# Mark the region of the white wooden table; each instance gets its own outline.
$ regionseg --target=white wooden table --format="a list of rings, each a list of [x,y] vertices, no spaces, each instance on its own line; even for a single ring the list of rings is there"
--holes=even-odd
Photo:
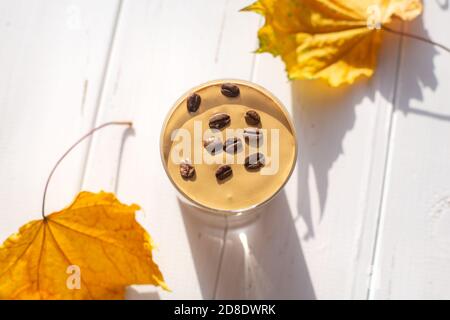
[[[437,48],[393,35],[386,36],[375,77],[345,88],[332,89],[319,82],[287,82],[282,62],[267,55],[251,54],[257,45],[256,33],[263,20],[255,14],[237,12],[253,0],[0,0],[0,239],[4,239],[28,220],[40,217],[42,191],[48,174],[57,158],[76,140],[92,127],[111,120],[133,120],[135,130],[130,133],[119,127],[105,129],[70,155],[56,173],[49,190],[47,206],[49,212],[61,209],[70,202],[80,189],[116,191],[122,202],[137,202],[144,210],[141,220],[158,245],[156,258],[173,292],[169,293],[150,287],[133,287],[128,292],[128,298],[176,299],[181,298],[280,298],[341,299],[450,298],[450,56]],[[281,99],[292,114],[299,136],[300,154],[296,170],[285,189],[257,221],[243,228],[228,230],[203,224],[177,201],[174,189],[163,172],[158,147],[161,124],[172,103],[184,92],[193,86],[212,79],[226,77],[247,79],[263,85]],[[450,46],[450,11],[445,1],[426,0],[424,16],[404,28]]]

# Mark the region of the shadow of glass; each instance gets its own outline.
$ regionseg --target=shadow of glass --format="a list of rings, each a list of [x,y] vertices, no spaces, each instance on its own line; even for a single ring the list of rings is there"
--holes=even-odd
[[[228,230],[224,255],[216,296],[219,299],[316,299],[315,293],[289,206],[287,200],[286,195],[283,190],[272,201],[262,208],[256,220],[244,226]]]
[[[182,211],[197,275],[203,298],[232,299],[312,299],[316,298],[295,226],[285,193],[283,191],[255,215],[254,221],[234,227],[223,227],[223,220],[217,224],[208,224],[197,216],[202,213],[195,208],[180,202],[180,207]],[[223,248],[224,238],[227,245]]]
[[[225,224],[225,220],[221,218],[210,217],[200,210],[177,199],[181,211],[183,220],[186,230],[191,251],[195,266],[198,281],[203,299],[213,299],[215,294],[217,277],[223,252],[223,248],[224,238],[226,234]]]
[[[423,88],[434,90],[437,86],[437,80],[434,71],[434,60],[437,50],[432,45],[419,43],[415,40],[406,41],[395,35],[386,34],[379,57],[379,66],[372,79],[358,79],[355,84],[334,88],[330,87],[323,81],[309,81],[305,80],[292,82],[292,105],[294,123],[297,130],[299,147],[299,155],[297,164],[298,180],[298,199],[296,220],[302,218],[307,228],[304,240],[315,236],[311,204],[311,199],[315,192],[318,197],[320,216],[323,220],[324,210],[327,202],[329,183],[329,172],[336,160],[344,153],[343,146],[343,140],[347,133],[354,127],[356,115],[355,106],[367,99],[371,101],[373,105],[378,96],[387,101],[393,102],[394,106],[392,112],[399,110],[406,113],[412,112],[434,117],[443,117],[423,110],[418,111],[409,107],[411,101],[423,99]],[[414,77],[404,78],[405,83],[399,83],[399,73],[402,69],[411,66],[403,65],[398,66],[398,62],[404,61],[405,55],[412,55],[411,61],[414,61]],[[411,26],[411,32],[430,38],[428,34],[424,28],[422,18],[418,18]],[[403,44],[400,58],[391,54]],[[310,190],[311,174],[316,185],[316,191]],[[395,103],[400,95],[400,103]]]

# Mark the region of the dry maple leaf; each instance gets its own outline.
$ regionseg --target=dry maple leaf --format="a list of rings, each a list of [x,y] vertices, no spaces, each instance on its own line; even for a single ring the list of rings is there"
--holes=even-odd
[[[63,210],[49,215],[43,219],[30,222],[20,228],[19,232],[8,238],[0,248],[0,298],[5,299],[120,299],[124,298],[125,287],[134,284],[152,284],[167,288],[159,269],[152,259],[152,243],[148,233],[135,221],[135,211],[140,208],[136,205],[125,205],[119,202],[113,194],[102,192],[96,194],[88,192],[81,192],[70,206]],[[71,270],[78,270],[80,278],[79,289],[71,283]]]
[[[289,79],[326,79],[331,86],[338,86],[344,83],[353,83],[356,78],[363,75],[370,77],[373,73],[376,66],[377,53],[381,42],[382,30],[368,27],[368,23],[378,22],[382,25],[390,23],[394,16],[404,20],[412,20],[422,12],[422,4],[420,0],[260,0],[242,10],[252,11],[265,15],[265,23],[258,33],[260,46],[257,52],[269,52],[276,56],[280,55],[285,63]]]

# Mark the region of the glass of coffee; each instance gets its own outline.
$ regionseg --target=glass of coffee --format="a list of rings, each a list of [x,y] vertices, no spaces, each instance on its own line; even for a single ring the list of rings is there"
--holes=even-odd
[[[226,79],[207,82],[192,89],[186,93],[174,104],[163,125],[160,141],[160,149],[163,166],[170,180],[178,191],[182,200],[206,213],[223,216],[241,216],[255,212],[274,197],[283,187],[291,175],[296,162],[297,152],[297,142],[294,127],[288,113],[280,101],[265,89],[251,82],[233,79]]]

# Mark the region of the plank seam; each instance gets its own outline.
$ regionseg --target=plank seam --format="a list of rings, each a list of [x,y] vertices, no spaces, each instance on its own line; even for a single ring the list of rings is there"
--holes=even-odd
[[[224,12],[222,18],[220,29],[220,32],[218,37],[217,46],[214,59],[215,63],[217,63],[219,59],[220,51],[222,43],[223,35],[225,27],[226,17],[227,13],[227,9],[229,0],[226,0],[224,6]]]
[[[106,58],[105,65],[103,71],[99,92],[96,103],[93,117],[90,128],[94,128],[98,121],[99,116],[100,112],[104,99],[106,83],[110,73],[110,67],[117,36],[124,0],[119,0],[111,36]],[[92,155],[92,142],[95,137],[91,137],[88,141],[87,152],[83,165],[82,170],[82,177],[80,182],[79,189],[81,190],[86,180],[87,169]]]
[[[369,280],[367,290],[366,297],[367,301],[373,297],[374,283],[373,275],[375,266],[378,262],[379,257],[378,257],[381,239],[380,233],[381,226],[384,219],[385,213],[384,209],[387,195],[386,194],[387,190],[386,185],[389,168],[389,162],[392,152],[393,128],[394,115],[396,108],[398,96],[398,90],[400,75],[401,63],[404,47],[404,37],[400,35],[400,40],[399,41],[395,75],[395,80],[392,100],[392,106],[389,118],[387,137],[387,150],[384,158],[383,171],[383,175],[381,185],[381,196],[377,212],[377,217],[374,242],[371,257]],[[402,22],[401,28],[403,31],[404,25]]]
[[[254,51],[253,55],[250,73],[250,81],[253,82],[256,76],[256,65],[258,60],[258,56]],[[262,18],[264,17],[260,17],[258,20],[258,29],[262,27],[264,19]],[[257,50],[259,39],[258,41],[258,37],[256,37],[255,44],[255,51]]]

